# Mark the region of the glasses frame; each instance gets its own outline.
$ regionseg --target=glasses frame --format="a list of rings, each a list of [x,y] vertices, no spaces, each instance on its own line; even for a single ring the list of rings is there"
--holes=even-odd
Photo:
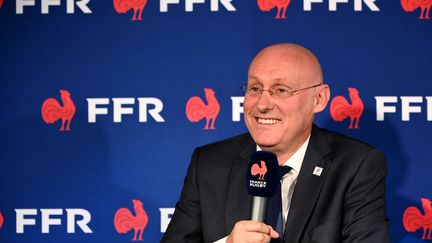
[[[273,88],[272,90],[271,88],[267,90],[260,88],[258,88],[259,92],[259,95],[258,93],[255,95],[251,95],[249,92],[251,87],[249,87],[247,83],[243,85],[242,85],[241,89],[245,92],[245,95],[250,95],[253,97],[257,97],[262,95],[264,91],[270,92],[269,93],[271,97],[281,98],[282,99],[291,97],[297,94],[301,91],[302,91],[324,85],[324,83],[322,83],[307,87],[295,90],[285,90],[287,91],[289,95],[287,96],[277,96]]]

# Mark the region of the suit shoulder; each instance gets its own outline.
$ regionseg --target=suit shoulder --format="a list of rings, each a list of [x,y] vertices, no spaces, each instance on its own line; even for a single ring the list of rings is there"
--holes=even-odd
[[[244,133],[239,135],[238,135],[222,140],[221,140],[204,145],[199,147],[200,150],[205,151],[213,151],[228,150],[238,149],[240,146],[249,144],[253,141],[249,133]]]
[[[378,169],[383,169],[385,172],[386,164],[386,159],[384,154],[373,146],[365,142],[355,138],[353,138],[337,132],[331,131],[325,129],[321,129],[320,134],[326,139],[329,146],[329,154],[334,164],[341,166],[346,169],[357,171],[359,167]]]
[[[340,150],[338,149],[357,151],[357,152],[366,153],[376,149],[375,147],[370,144],[355,138],[351,137],[348,136],[341,133],[324,129],[321,129],[332,149],[333,150]]]
[[[205,145],[197,147],[194,152],[194,157],[201,162],[199,164],[209,164],[214,163],[216,159],[220,163],[231,163],[241,161],[245,156],[245,154],[250,154],[255,150],[256,146],[254,142],[249,133],[245,133],[230,138],[218,141]]]

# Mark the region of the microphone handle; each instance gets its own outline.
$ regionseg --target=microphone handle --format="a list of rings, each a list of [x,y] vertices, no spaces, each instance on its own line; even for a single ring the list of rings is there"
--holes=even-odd
[[[255,221],[264,222],[266,214],[267,198],[265,197],[254,196],[252,197],[251,208],[251,220]]]

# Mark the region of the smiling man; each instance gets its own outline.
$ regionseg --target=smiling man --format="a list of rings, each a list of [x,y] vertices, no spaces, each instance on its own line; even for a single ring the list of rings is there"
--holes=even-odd
[[[314,55],[300,46],[286,44],[272,46],[265,49],[258,54],[250,65],[247,84],[244,88],[246,92],[244,104],[245,118],[246,125],[254,140],[263,150],[269,150],[276,153],[280,162],[286,161],[306,140],[311,132],[314,114],[321,111],[325,108],[330,96],[329,87],[323,83],[320,65]]]
[[[290,243],[305,242],[335,243],[340,242],[389,242],[388,220],[386,216],[385,193],[386,161],[383,154],[369,145],[337,133],[319,128],[313,124],[314,115],[325,109],[330,97],[329,86],[323,82],[321,67],[316,57],[308,50],[298,45],[290,44],[277,44],[263,49],[250,64],[247,84],[243,87],[245,91],[244,112],[245,121],[249,132],[232,138],[197,148],[194,152],[180,199],[176,206],[175,213],[161,242],[285,242]],[[251,198],[247,193],[245,182],[247,165],[251,154],[257,150],[266,150],[276,153],[279,165],[289,167],[289,171],[280,179],[281,191],[283,227],[278,232],[268,224],[249,220]]]

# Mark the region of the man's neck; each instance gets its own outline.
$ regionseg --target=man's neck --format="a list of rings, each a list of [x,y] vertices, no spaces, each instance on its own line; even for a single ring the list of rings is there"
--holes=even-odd
[[[257,146],[262,150],[266,150],[275,153],[278,159],[278,164],[281,166],[297,152],[308,139],[310,137],[311,133],[309,133],[303,138],[298,140],[293,147],[286,149],[278,149],[274,147]]]

